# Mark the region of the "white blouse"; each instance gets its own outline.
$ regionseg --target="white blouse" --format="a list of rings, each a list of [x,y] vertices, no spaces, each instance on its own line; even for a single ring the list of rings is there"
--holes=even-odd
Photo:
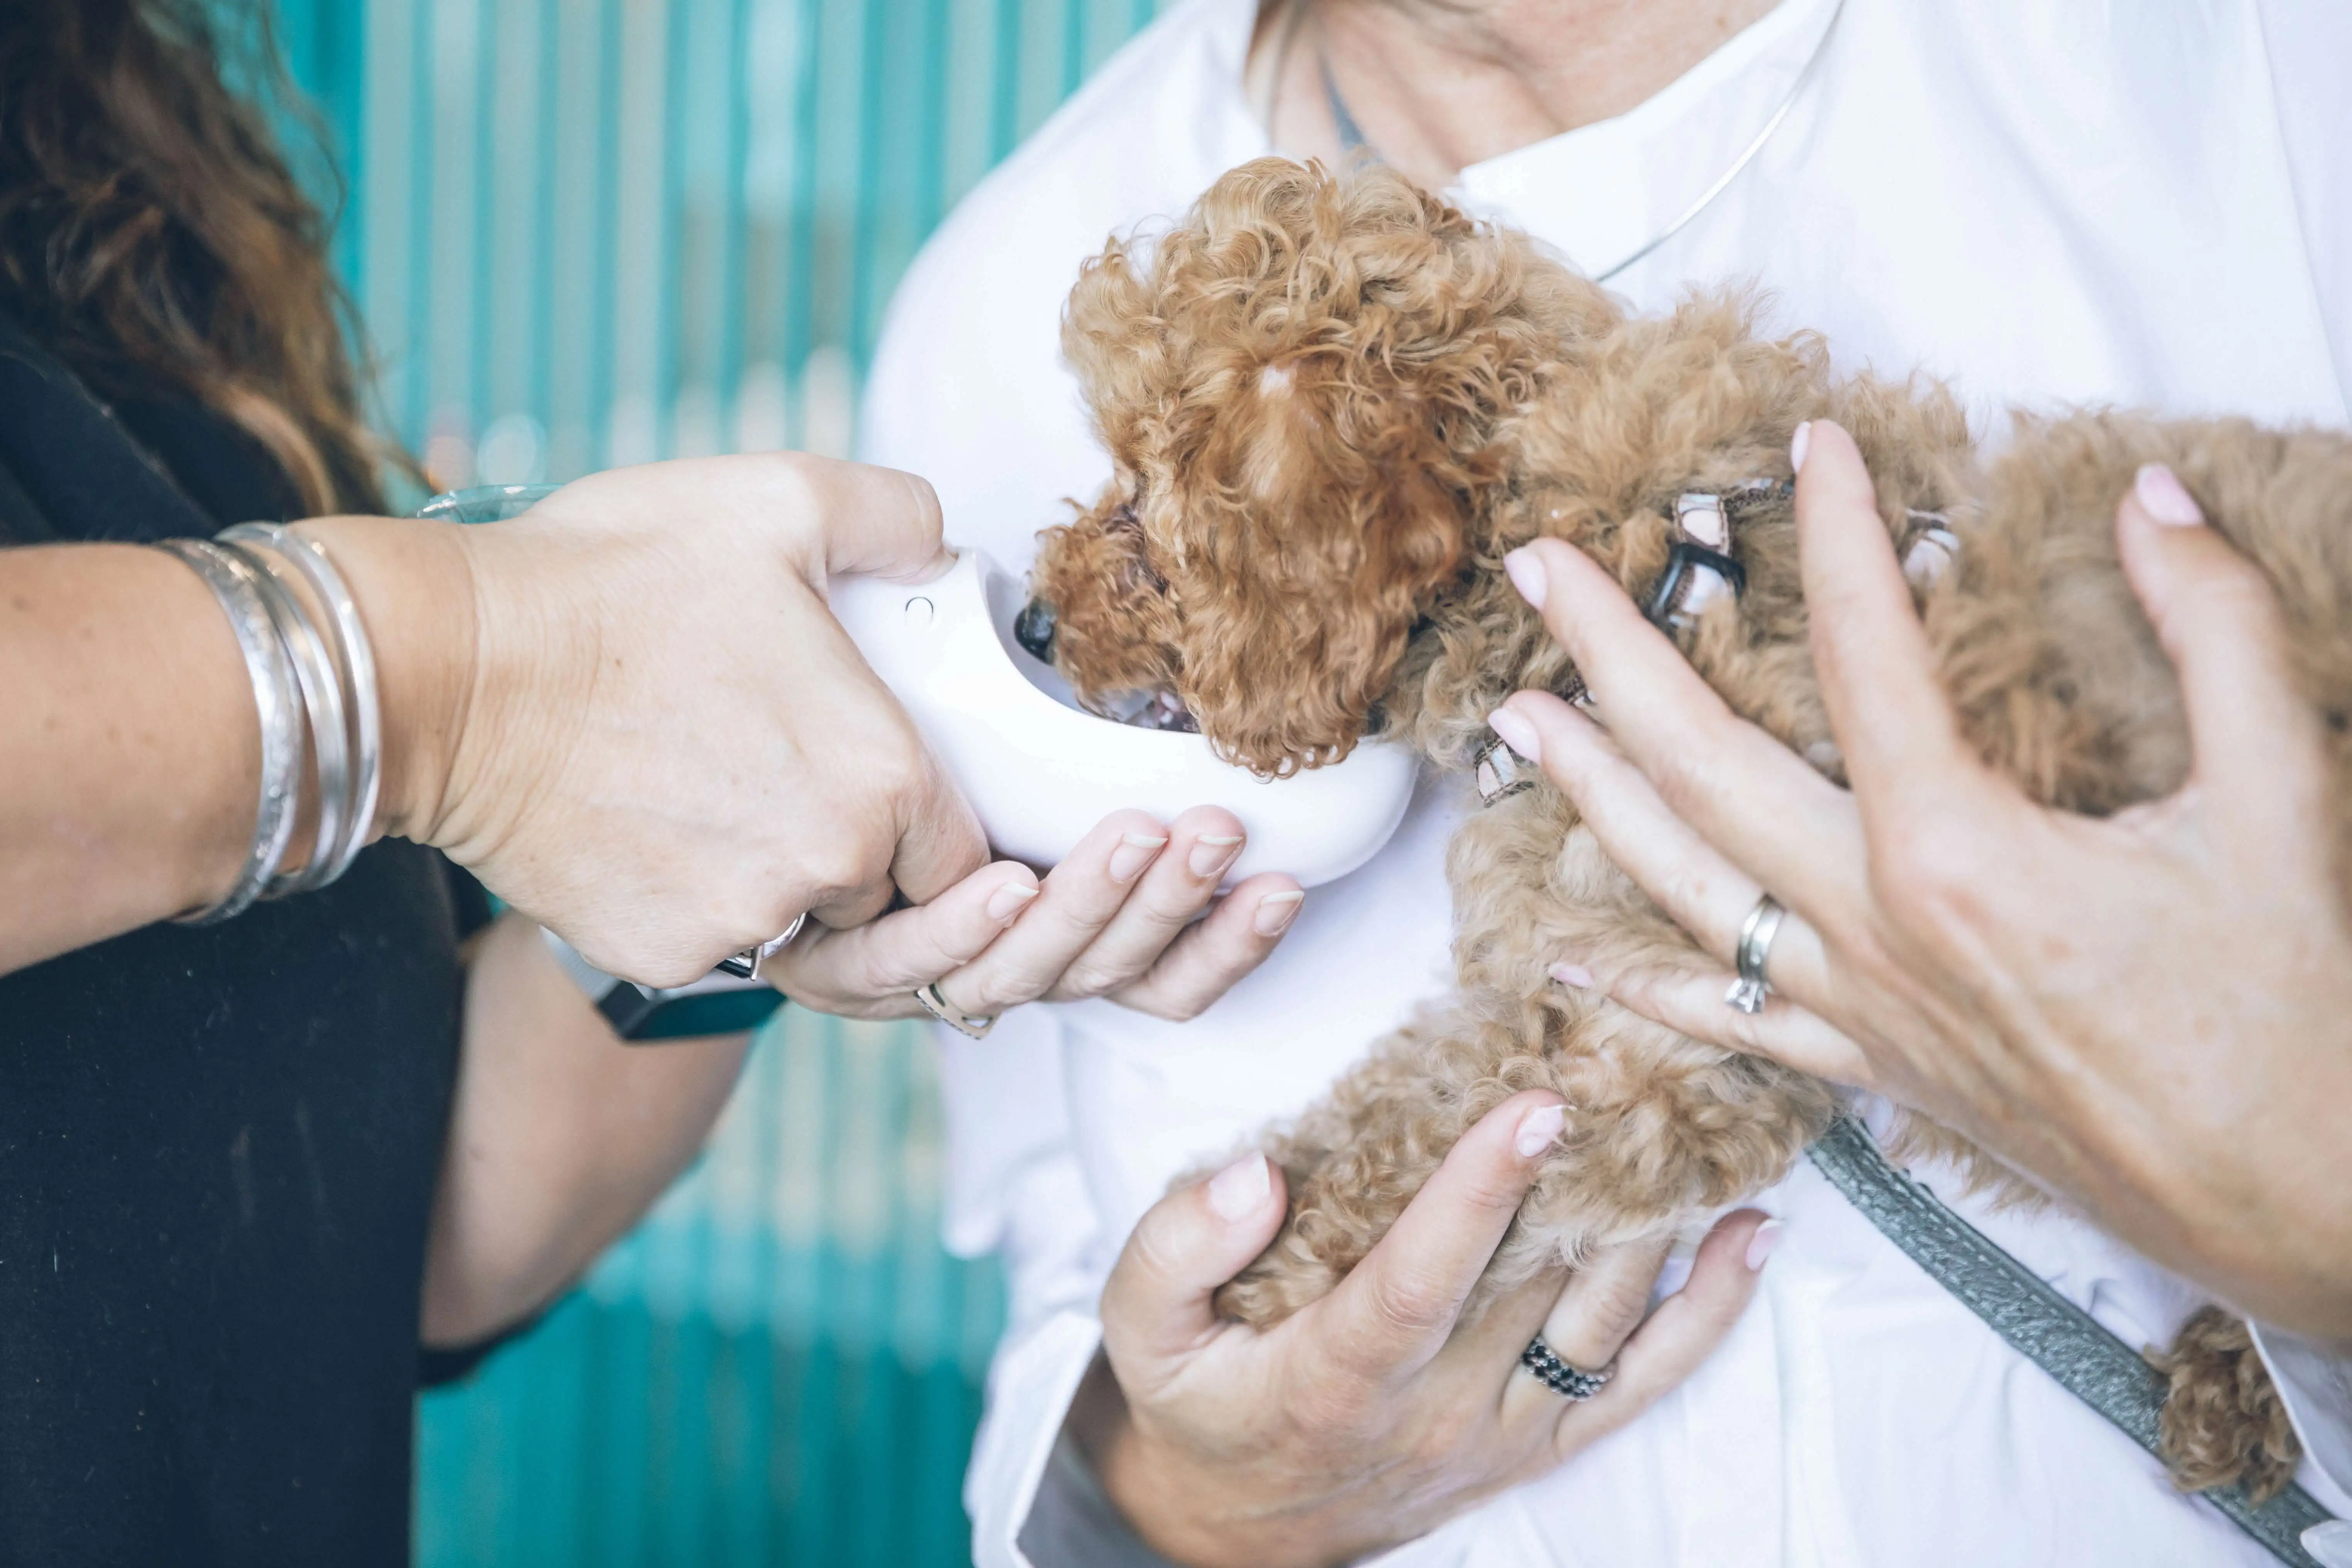
[[[1612,283],[1641,309],[1661,309],[1691,285],[1752,279],[1771,291],[1775,326],[1822,329],[1841,365],[1948,376],[1990,434],[2005,407],[2099,402],[2342,426],[2352,380],[2352,164],[2335,152],[2352,143],[2352,10],[2325,0],[1847,0],[1814,77],[1759,156],[1699,218]],[[2208,1504],[2176,1495],[2155,1461],[2001,1342],[1804,1166],[1759,1202],[1788,1222],[1753,1309],[1702,1371],[1637,1422],[1551,1475],[1490,1500],[1382,1563],[2181,1564],[2271,1561]],[[1173,1026],[1102,1004],[1020,1009],[982,1045],[942,1034],[950,1125],[950,1245],[1004,1256],[1012,1310],[967,1489],[982,1564],[1031,1563],[1022,1537],[1073,1390],[1097,1347],[1095,1300],[1126,1233],[1177,1173],[1311,1100],[1371,1041],[1450,983],[1444,844],[1466,805],[1460,780],[1433,780],[1386,850],[1352,877],[1316,890],[1276,957],[1195,1023]],[[867,388],[862,456],[928,475],[941,494],[950,537],[1020,567],[1044,528],[1108,477],[1056,346],[1061,305],[1079,265],[1110,233],[1177,215],[1223,170],[1270,149],[1239,85],[1255,0],[1191,0],[1140,35],[955,211],[901,286]],[[1607,268],[1668,225],[1752,140],[1822,39],[1832,0],[1788,0],[1635,110],[1466,170],[1456,198],[1531,229],[1588,268]],[[2131,1344],[2168,1343],[2198,1292],[2067,1215],[1991,1215],[1946,1188],[1955,1207]],[[2351,1515],[2352,1380],[2335,1352],[2299,1342],[2270,1345],[2310,1452],[2299,1479],[2338,1515]],[[1039,1568],[1088,1557],[1030,1533]]]

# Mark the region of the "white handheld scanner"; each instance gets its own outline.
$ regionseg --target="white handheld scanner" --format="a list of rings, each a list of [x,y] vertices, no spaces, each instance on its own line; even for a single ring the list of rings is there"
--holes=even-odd
[[[833,611],[874,670],[894,692],[975,811],[997,852],[1047,868],[1064,858],[1096,824],[1114,810],[1138,807],[1165,820],[1196,805],[1223,805],[1241,820],[1249,838],[1226,883],[1263,871],[1286,871],[1309,887],[1341,877],[1369,860],[1391,837],[1411,801],[1416,773],[1414,756],[1400,744],[1361,743],[1341,763],[1269,781],[1221,759],[1198,733],[1132,726],[1084,710],[1058,673],[1018,645],[1012,627],[1026,599],[1024,585],[977,551],[965,549],[947,573],[918,586],[871,577],[835,577],[828,587]]]

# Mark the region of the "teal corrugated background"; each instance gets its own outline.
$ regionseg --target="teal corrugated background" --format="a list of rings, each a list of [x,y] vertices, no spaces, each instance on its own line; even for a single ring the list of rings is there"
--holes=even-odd
[[[1151,0],[278,0],[281,37],[298,81],[314,100],[349,188],[336,249],[377,352],[382,416],[445,486],[552,479],[661,456],[781,446],[847,452],[858,384],[892,286],[947,207],[1150,15]],[[909,1026],[846,1025],[787,1009],[761,1041],[707,1157],[539,1328],[461,1386],[422,1401],[416,1549],[422,1564],[947,1564],[969,1560],[958,1488],[1003,1300],[993,1268],[950,1259],[937,1243],[941,1118],[927,1042]]]

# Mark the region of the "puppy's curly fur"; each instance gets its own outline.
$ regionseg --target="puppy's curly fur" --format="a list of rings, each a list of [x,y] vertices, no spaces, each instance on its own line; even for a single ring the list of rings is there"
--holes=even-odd
[[[1988,760],[2042,802],[2095,814],[2163,795],[2183,781],[2189,756],[2178,684],[2119,569],[2112,511],[2141,463],[2166,461],[2282,592],[2305,693],[2334,720],[2339,778],[2352,686],[2352,533],[2339,520],[2352,480],[2352,445],[2335,436],[2105,413],[2020,423],[1998,458],[1981,460],[1957,400],[1935,383],[1835,375],[1817,337],[1762,340],[1741,296],[1697,295],[1664,317],[1639,317],[1514,234],[1475,223],[1380,167],[1337,174],[1269,158],[1234,170],[1149,248],[1116,241],[1087,267],[1070,300],[1063,339],[1116,473],[1096,503],[1045,536],[1033,586],[1056,615],[1055,661],[1084,697],[1172,692],[1224,756],[1272,776],[1339,761],[1369,733],[1401,738],[1442,769],[1469,768],[1490,711],[1516,689],[1576,689],[1575,671],[1501,571],[1506,552],[1540,535],[1572,541],[1640,598],[1667,563],[1676,496],[1790,479],[1786,452],[1799,422],[1832,416],[1862,447],[1897,551],[1910,552],[1933,516],[1961,541],[1948,568],[1916,589],[1940,672],[1966,733]],[[1831,1089],[1793,1071],[1691,1039],[1549,977],[1560,953],[1592,954],[1609,967],[1717,967],[1608,861],[1565,797],[1540,785],[1473,816],[1450,847],[1458,989],[1374,1050],[1321,1101],[1264,1142],[1289,1179],[1290,1216],[1266,1252],[1218,1298],[1227,1316],[1267,1325],[1326,1292],[1370,1250],[1469,1124],[1513,1092],[1542,1086],[1571,1106],[1570,1121],[1470,1308],[1604,1244],[1666,1234],[1779,1180],[1838,1108]],[[1731,707],[1836,776],[1840,769],[1811,663],[1789,504],[1774,493],[1734,518],[1745,592],[1709,605],[1681,638],[1694,666]],[[2193,1324],[2172,1356],[2167,1436],[2187,1484],[2271,1476],[2294,1454],[2257,1357],[2206,1353],[2216,1331]],[[1906,1146],[1959,1157],[2014,1196],[2039,1195],[1948,1131],[1914,1121]]]

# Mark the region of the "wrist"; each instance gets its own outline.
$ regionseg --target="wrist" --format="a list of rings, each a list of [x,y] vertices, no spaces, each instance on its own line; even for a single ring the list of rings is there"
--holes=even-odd
[[[454,524],[407,519],[336,516],[305,521],[300,531],[323,545],[348,584],[374,654],[382,722],[382,784],[372,837],[376,833],[429,842],[446,812],[453,766],[474,691],[479,637],[471,563],[462,531]]]
[[[1323,1568],[1350,1560],[1356,1553],[1319,1540],[1296,1515],[1286,1517],[1277,1506],[1257,1512],[1233,1485],[1237,1474],[1265,1473],[1265,1457],[1261,1450],[1232,1466],[1199,1465],[1139,1429],[1108,1360],[1097,1356],[1073,1402],[1067,1422],[1105,1497],[1134,1534],[1155,1553],[1183,1568]]]

